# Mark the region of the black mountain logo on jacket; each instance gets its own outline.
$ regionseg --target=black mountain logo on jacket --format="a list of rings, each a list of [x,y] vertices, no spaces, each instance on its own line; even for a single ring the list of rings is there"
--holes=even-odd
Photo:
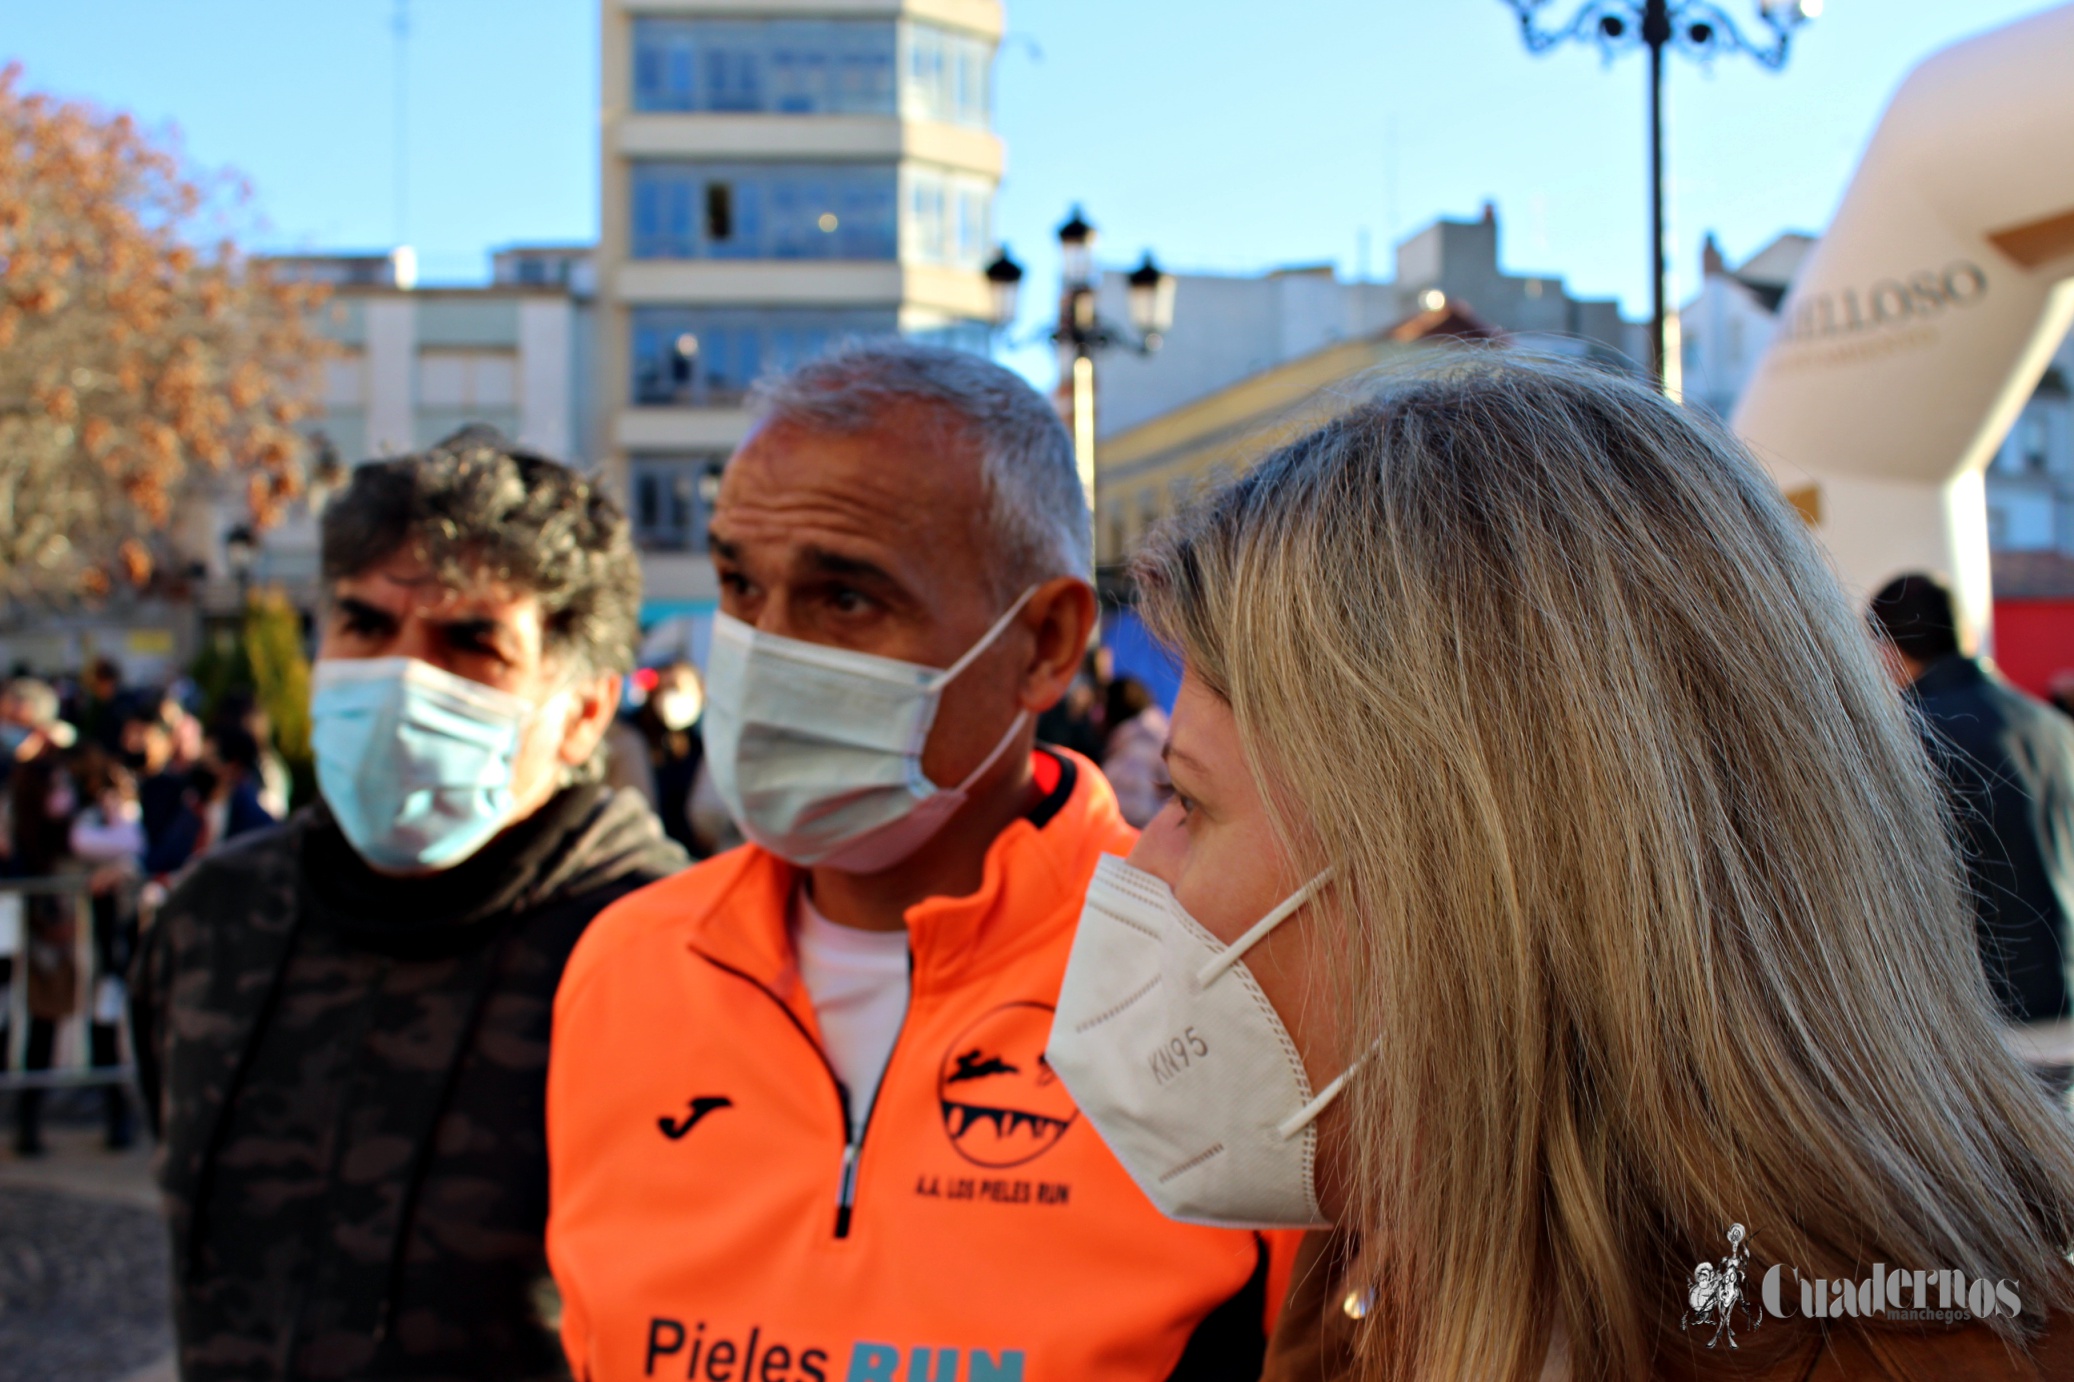
[[[1020,1001],[997,1007],[971,1025],[948,1049],[940,1067],[938,1093],[945,1130],[955,1150],[968,1161],[989,1168],[1004,1168],[1029,1162],[1054,1147],[1078,1115],[1077,1107],[1043,1056],[1054,1012],[1051,1005]]]

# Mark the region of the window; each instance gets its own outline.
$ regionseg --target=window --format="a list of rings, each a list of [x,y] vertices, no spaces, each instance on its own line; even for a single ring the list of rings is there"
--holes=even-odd
[[[632,179],[633,215],[632,253],[635,258],[714,258],[888,260],[896,257],[896,170],[889,165],[819,164],[705,164],[655,161],[636,164]]]
[[[990,183],[978,178],[927,167],[911,167],[902,172],[906,187],[903,229],[903,256],[911,260],[977,269],[984,264],[992,243],[991,218],[993,191]]]
[[[900,110],[903,117],[984,129],[990,126],[989,74],[994,48],[988,40],[923,23],[910,22],[902,26],[903,60]]]
[[[890,21],[641,19],[634,25],[634,108],[644,112],[726,112],[804,114],[895,114],[896,29]]]
[[[699,453],[680,456],[636,456],[629,462],[632,516],[636,542],[643,550],[703,552],[707,546],[711,506],[726,457],[720,453]]]
[[[891,311],[771,308],[729,309],[651,307],[636,309],[632,315],[633,402],[640,405],[693,406],[734,403],[762,373],[789,370],[848,338],[891,335],[897,327]]]
[[[2021,417],[2018,429],[2022,456],[2022,469],[2027,473],[2042,473],[2046,471],[2049,451],[2050,431],[2047,419],[2041,410],[2027,409]]]
[[[732,242],[734,237],[733,197],[731,184],[720,181],[709,181],[705,186],[705,235],[708,242],[718,245]]]
[[[517,403],[517,359],[512,351],[426,350],[419,354],[418,401],[424,407],[467,410],[511,407]]]

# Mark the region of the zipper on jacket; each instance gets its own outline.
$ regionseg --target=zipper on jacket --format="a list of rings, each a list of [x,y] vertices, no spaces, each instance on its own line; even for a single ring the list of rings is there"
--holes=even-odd
[[[837,1079],[838,1096],[843,1105],[846,1143],[840,1172],[834,1237],[838,1240],[848,1238],[853,1217],[858,1169],[864,1140],[869,1130],[878,1099],[885,1087],[893,1059],[898,1053],[913,1000],[913,950],[909,945],[909,997],[870,1105],[852,1136],[849,1109],[849,1090]],[[828,1064],[825,1052],[822,1052],[824,1064]]]
[[[710,955],[701,955],[708,963],[743,980],[770,998],[800,1033],[822,1064],[836,1092],[841,1120],[844,1148],[840,1166],[834,1232],[835,1239],[848,1238],[854,1212],[857,1172],[863,1144],[878,1099],[875,1091],[872,1107],[867,1109],[863,1123],[853,1131],[850,1109],[850,1092],[836,1072],[825,1051],[784,1001],[755,977]],[[905,1010],[878,1087],[882,1091],[893,1056],[897,1054],[908,1014]],[[913,955],[909,948],[910,1010],[913,997]]]

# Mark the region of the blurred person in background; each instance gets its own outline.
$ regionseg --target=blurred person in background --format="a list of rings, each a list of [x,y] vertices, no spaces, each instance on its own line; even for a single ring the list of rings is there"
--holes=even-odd
[[[141,822],[147,844],[147,853],[160,847],[182,811],[189,788],[188,774],[174,766],[174,732],[165,718],[162,703],[148,703],[133,711],[124,725],[122,743],[124,761],[136,778]]]
[[[1095,762],[1101,761],[1104,735],[1104,703],[1111,683],[1112,660],[1108,648],[1097,648],[1089,653],[1062,699],[1038,718],[1037,741],[1069,749]]]
[[[666,833],[681,844],[695,859],[705,857],[710,851],[700,846],[690,818],[691,797],[703,758],[703,743],[698,724],[704,709],[704,689],[696,669],[690,663],[680,662],[658,669],[656,682],[634,719],[646,745],[655,788],[658,813]]]
[[[126,766],[96,744],[83,748],[76,768],[81,806],[70,827],[70,851],[74,859],[90,871],[94,966],[88,1034],[90,1064],[99,1069],[121,1065],[120,1023],[127,1004],[127,981],[138,933],[137,888],[147,847],[137,784]],[[104,1086],[105,1146],[119,1151],[133,1144],[133,1117],[127,1089],[122,1083]]]
[[[74,721],[84,741],[111,752],[119,752],[123,724],[132,699],[125,693],[120,665],[110,658],[100,657],[92,661],[80,679],[77,710]]]
[[[170,728],[173,736],[173,751],[170,767],[175,771],[187,771],[201,762],[205,751],[205,732],[201,721],[181,699],[169,692],[159,703],[160,714]]]
[[[564,1302],[563,1335],[574,1372],[594,1382],[687,1374],[806,1378],[996,1378],[1254,1382],[1290,1242],[1166,1222],[1079,1118],[1041,1055],[1074,916],[1095,861],[1134,839],[1092,762],[1034,742],[1034,718],[1066,691],[1094,626],[1089,517],[1067,434],[1049,404],[1017,375],[973,355],[905,343],[854,343],[758,387],[756,427],[725,469],[710,532],[721,598],[706,669],[705,754],[720,794],[752,843],[633,895],[600,918],[573,958],[557,1001],[550,1079],[551,1257]]]
[[[1923,718],[1927,748],[1938,770],[1959,833],[1974,911],[1981,962],[2002,1013],[2014,1025],[2049,1023],[2074,1015],[2069,1000],[2070,918],[2074,918],[2074,724],[1962,650],[1960,628],[1949,589],[1930,575],[1899,576],[1875,594],[1869,616],[1886,649],[1891,674]]]
[[[214,735],[220,742],[225,733],[241,733],[249,737],[255,749],[254,774],[248,779],[253,791],[254,804],[272,820],[284,819],[289,812],[292,787],[291,775],[285,759],[274,746],[271,718],[255,696],[248,692],[234,692],[225,696],[215,719]]]
[[[1127,860],[1108,860],[1093,879],[1048,1047],[1049,1061],[1085,1114],[1168,1210],[1198,1219],[1336,1225],[1313,1241],[1269,1355],[1267,1378],[1836,1382],[2068,1378],[2074,1354],[2074,1127],[2002,1041],[1932,770],[1810,528],[1735,440],[1634,378],[1507,352],[1455,359],[1404,380],[1274,453],[1156,530],[1134,563],[1141,613],[1184,665],[1168,751],[1175,794]],[[1172,1031],[1194,1032],[1201,1060],[1147,1061]],[[1721,1283],[1741,1293],[1723,1343]],[[1968,1289],[1948,1320],[1952,1271]],[[1821,1289],[1827,1317],[1801,1314]]]
[[[185,1379],[539,1379],[564,1375],[543,1248],[547,1177],[543,1107],[552,1000],[569,950],[600,908],[685,862],[640,800],[602,787],[597,747],[618,703],[635,633],[640,577],[625,516],[580,474],[473,428],[419,454],[362,465],[321,517],[324,604],[311,710],[320,801],[212,852],[181,879],[146,936],[134,985],[140,1082],[162,1137],[181,1373]]]
[[[210,846],[218,845],[276,823],[278,818],[262,803],[265,789],[264,750],[243,723],[234,722],[219,727],[207,742],[205,761],[215,774],[215,791],[203,799]]]
[[[1104,715],[1106,733],[1101,767],[1116,793],[1120,811],[1133,826],[1141,828],[1151,821],[1163,804],[1170,789],[1162,756],[1168,730],[1167,717],[1145,684],[1127,675],[1111,682]]]
[[[6,839],[10,872],[21,878],[49,878],[60,872],[69,854],[71,823],[80,801],[67,764],[67,751],[78,741],[75,729],[59,717],[60,698],[51,684],[31,678],[17,678],[0,698],[0,721],[10,728],[12,770],[8,780]],[[23,902],[24,929],[22,958],[27,970],[28,1025],[22,1065],[30,1073],[51,1069],[58,1023],[78,1010],[80,981],[76,956],[78,925],[74,900],[69,896],[30,895]],[[18,1155],[37,1156],[46,1150],[40,1131],[45,1092],[31,1088],[17,1096],[15,1146]]]

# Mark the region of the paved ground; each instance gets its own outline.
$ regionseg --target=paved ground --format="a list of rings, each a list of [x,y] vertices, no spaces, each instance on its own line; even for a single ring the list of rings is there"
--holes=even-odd
[[[0,1141],[0,1382],[173,1382],[170,1329],[167,1318],[167,1249],[149,1173],[149,1151],[112,1154],[102,1149],[96,1128],[57,1126],[48,1129],[49,1156],[21,1161]]]

